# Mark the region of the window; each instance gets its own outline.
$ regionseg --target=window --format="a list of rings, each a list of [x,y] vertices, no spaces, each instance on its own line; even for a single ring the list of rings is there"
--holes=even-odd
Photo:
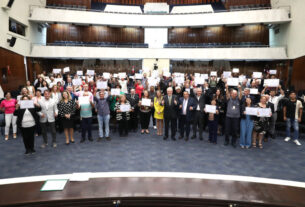
[[[25,26],[12,19],[9,19],[9,31],[16,33],[20,35],[25,36]]]

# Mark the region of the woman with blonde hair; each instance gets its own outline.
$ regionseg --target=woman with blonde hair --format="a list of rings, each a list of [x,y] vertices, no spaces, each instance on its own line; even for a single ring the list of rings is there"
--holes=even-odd
[[[65,91],[62,94],[62,98],[60,102],[58,104],[58,113],[61,120],[62,127],[64,128],[64,131],[66,139],[66,144],[67,146],[70,142],[74,143],[74,138],[73,136],[74,132],[73,128],[74,120],[73,120],[75,112],[77,106],[75,102],[73,101],[69,92]],[[69,136],[70,134],[70,138]]]
[[[156,93],[156,97],[154,99],[154,110],[155,108],[154,115],[155,120],[156,118],[157,130],[157,134],[158,136],[162,136],[163,128],[163,121],[164,117],[163,114],[164,110],[164,106],[162,104],[163,97],[160,90],[159,89]]]
[[[51,88],[51,97],[54,101],[57,105],[61,99],[62,96],[61,95],[60,90],[56,84],[53,84]]]

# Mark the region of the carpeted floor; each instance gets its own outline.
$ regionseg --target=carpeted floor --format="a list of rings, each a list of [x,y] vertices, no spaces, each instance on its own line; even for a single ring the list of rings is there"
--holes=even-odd
[[[264,149],[247,149],[235,148],[223,145],[224,137],[218,137],[218,145],[207,143],[207,133],[204,134],[205,140],[201,142],[199,139],[186,141],[182,140],[173,141],[171,140],[164,141],[162,137],[155,135],[155,130],[151,129],[151,134],[147,135],[142,135],[139,133],[130,133],[128,137],[119,137],[117,133],[111,134],[112,140],[108,141],[97,142],[98,133],[97,129],[93,131],[94,143],[87,140],[83,143],[79,143],[80,137],[80,133],[76,131],[75,135],[76,143],[65,146],[65,141],[64,134],[57,134],[58,146],[57,148],[48,147],[44,149],[39,148],[42,142],[42,136],[36,137],[36,154],[30,155],[24,155],[25,150],[20,136],[15,140],[11,139],[6,142],[2,136],[0,143],[0,178],[8,178],[41,175],[63,174],[77,172],[100,172],[123,171],[151,171],[186,172],[223,174],[264,177],[305,182],[305,141],[301,139],[302,146],[297,146],[292,142],[287,143],[283,141],[283,136],[264,144]]]

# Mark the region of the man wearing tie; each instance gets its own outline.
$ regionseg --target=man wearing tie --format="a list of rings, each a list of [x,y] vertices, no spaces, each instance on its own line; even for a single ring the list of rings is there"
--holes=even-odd
[[[200,140],[203,140],[202,136],[203,128],[204,113],[205,103],[205,97],[206,96],[202,95],[202,88],[197,88],[196,90],[196,94],[194,98],[195,110],[194,108],[193,119],[193,134],[192,139],[196,139],[197,125],[199,129],[199,136]]]
[[[177,115],[178,103],[177,98],[174,94],[173,96],[173,90],[171,87],[167,88],[167,94],[162,102],[162,105],[164,105],[164,115],[165,129],[165,133],[164,140],[168,139],[169,124],[171,124],[171,136],[172,140],[176,141],[175,137],[177,124]]]
[[[134,111],[130,113],[129,129],[134,131],[135,132],[136,132],[138,125],[138,108],[139,98],[138,94],[135,93],[135,89],[131,89],[129,94],[126,95],[127,100],[129,101],[132,108],[134,108]]]
[[[184,131],[186,131],[186,136],[185,141],[188,141],[190,132],[190,127],[193,113],[192,113],[195,106],[194,102],[192,98],[189,98],[189,93],[186,91],[184,91],[183,95],[184,96],[179,99],[179,104],[180,112],[179,121],[180,135],[179,139],[183,139],[184,135]]]

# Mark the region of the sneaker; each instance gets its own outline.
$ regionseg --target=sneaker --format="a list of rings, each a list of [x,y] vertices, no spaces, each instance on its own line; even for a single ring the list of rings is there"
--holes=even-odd
[[[298,140],[294,140],[294,142],[297,146],[301,146],[301,144]]]
[[[157,127],[155,126],[152,127],[155,129],[157,129]]]
[[[56,148],[57,147],[57,143],[53,143],[53,148]]]
[[[18,138],[17,137],[16,133],[14,133],[13,136],[14,139]]]
[[[6,142],[9,138],[8,135],[6,135],[5,138]]]
[[[290,141],[292,139],[289,137],[287,137],[283,140],[286,142]]]

